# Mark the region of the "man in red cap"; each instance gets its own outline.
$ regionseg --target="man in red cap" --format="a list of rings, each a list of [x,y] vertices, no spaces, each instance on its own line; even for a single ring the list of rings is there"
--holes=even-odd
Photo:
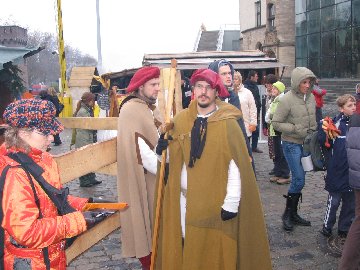
[[[218,74],[208,69],[200,69],[195,72],[191,79],[194,95],[194,101],[187,108],[176,115],[174,119],[174,128],[168,133],[173,139],[168,141],[169,153],[169,172],[162,206],[161,223],[156,269],[167,269],[178,270],[187,269],[208,270],[271,269],[271,263],[267,235],[260,198],[254,174],[247,150],[244,136],[237,122],[242,113],[235,107],[222,101],[217,97],[225,95],[227,91]],[[159,145],[164,145],[163,139],[159,139]]]
[[[159,137],[158,128],[162,122],[160,112],[155,105],[160,88],[160,70],[156,67],[143,67],[136,72],[131,80],[127,90],[130,95],[124,99],[120,107],[118,122],[117,152],[118,180],[118,196],[119,200],[129,202],[129,208],[121,213],[121,220],[122,230],[121,234],[122,242],[122,252],[124,257],[134,257],[138,258],[142,264],[143,269],[149,269],[151,256],[153,208],[153,204],[155,187],[155,177],[157,169],[157,157],[154,151],[154,147],[157,143]]]

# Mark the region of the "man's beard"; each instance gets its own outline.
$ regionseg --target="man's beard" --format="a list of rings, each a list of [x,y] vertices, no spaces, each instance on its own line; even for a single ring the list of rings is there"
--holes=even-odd
[[[202,108],[206,108],[209,107],[210,103],[206,104],[202,104],[198,103],[198,106]]]

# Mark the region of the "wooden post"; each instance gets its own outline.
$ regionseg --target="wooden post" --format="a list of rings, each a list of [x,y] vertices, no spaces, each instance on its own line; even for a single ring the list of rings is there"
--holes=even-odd
[[[162,153],[162,158],[159,176],[157,195],[156,209],[155,216],[153,236],[152,243],[152,250],[151,263],[150,270],[154,270],[156,261],[158,240],[162,204],[164,183],[165,170],[166,162],[167,150],[165,149]],[[175,82],[176,70],[176,60],[172,59],[171,63],[170,80],[170,84],[168,93],[168,97],[166,106],[165,121],[166,124],[169,124],[171,119],[172,110],[174,99]],[[169,134],[167,132],[164,137],[166,140]]]

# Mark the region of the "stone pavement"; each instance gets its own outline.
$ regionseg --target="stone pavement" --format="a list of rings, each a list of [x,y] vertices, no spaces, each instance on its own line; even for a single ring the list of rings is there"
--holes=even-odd
[[[260,144],[259,148],[263,150],[263,154],[254,153],[258,183],[263,205],[268,232],[273,266],[273,270],[318,269],[322,269],[326,270],[337,269],[338,261],[338,256],[327,249],[327,240],[319,232],[322,226],[322,221],[325,209],[327,194],[324,190],[323,172],[308,173],[306,177],[306,183],[303,193],[303,202],[299,211],[300,215],[312,222],[312,227],[302,227],[296,226],[293,232],[285,232],[282,228],[281,216],[284,210],[285,204],[285,199],[281,196],[287,193],[288,185],[283,186],[275,184],[269,182],[269,177],[268,173],[272,168],[272,162],[268,157],[266,144]],[[72,270],[95,269],[140,270],[142,266],[134,259],[130,259],[122,258],[120,237],[121,229],[114,232],[74,260],[67,268]],[[98,174],[98,179],[104,182],[97,186],[89,188],[80,188],[77,179],[68,184],[70,188],[71,194],[84,197],[97,196],[101,196],[111,199],[116,199],[116,181],[115,177]],[[56,154],[65,152],[69,150],[69,146],[71,131],[66,129],[61,135],[63,143],[62,146],[52,147],[51,153]],[[338,230],[334,228],[335,233]]]

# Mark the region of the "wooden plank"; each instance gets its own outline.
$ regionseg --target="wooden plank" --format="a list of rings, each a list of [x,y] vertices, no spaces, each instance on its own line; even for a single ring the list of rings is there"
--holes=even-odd
[[[113,164],[116,160],[117,139],[113,137],[113,139],[85,146],[80,148],[54,157],[56,161],[60,171],[61,179],[62,183],[66,183],[78,177],[97,170],[105,166]]]
[[[181,80],[181,74],[179,69],[176,73],[175,82],[175,94],[174,92],[175,100],[175,110],[173,111],[177,112],[173,114],[176,114],[183,110],[182,103],[182,97]]]
[[[116,117],[66,117],[57,119],[63,124],[65,128],[77,128],[81,129],[102,130],[117,130],[117,122],[118,118]]]
[[[89,230],[80,235],[68,249],[66,249],[66,253],[67,265],[78,256],[94,245],[102,239],[118,228],[120,227],[120,214],[121,213],[117,212],[112,215],[101,222]]]
[[[166,70],[162,69],[160,71],[160,91],[158,95],[158,103],[157,108],[158,108],[160,112],[164,119],[165,115],[166,97],[166,90],[164,78],[165,74],[164,76],[165,71]]]
[[[96,169],[96,173],[99,173],[109,175],[116,176],[117,174],[117,162],[114,163],[109,165],[101,168],[97,170]]]

